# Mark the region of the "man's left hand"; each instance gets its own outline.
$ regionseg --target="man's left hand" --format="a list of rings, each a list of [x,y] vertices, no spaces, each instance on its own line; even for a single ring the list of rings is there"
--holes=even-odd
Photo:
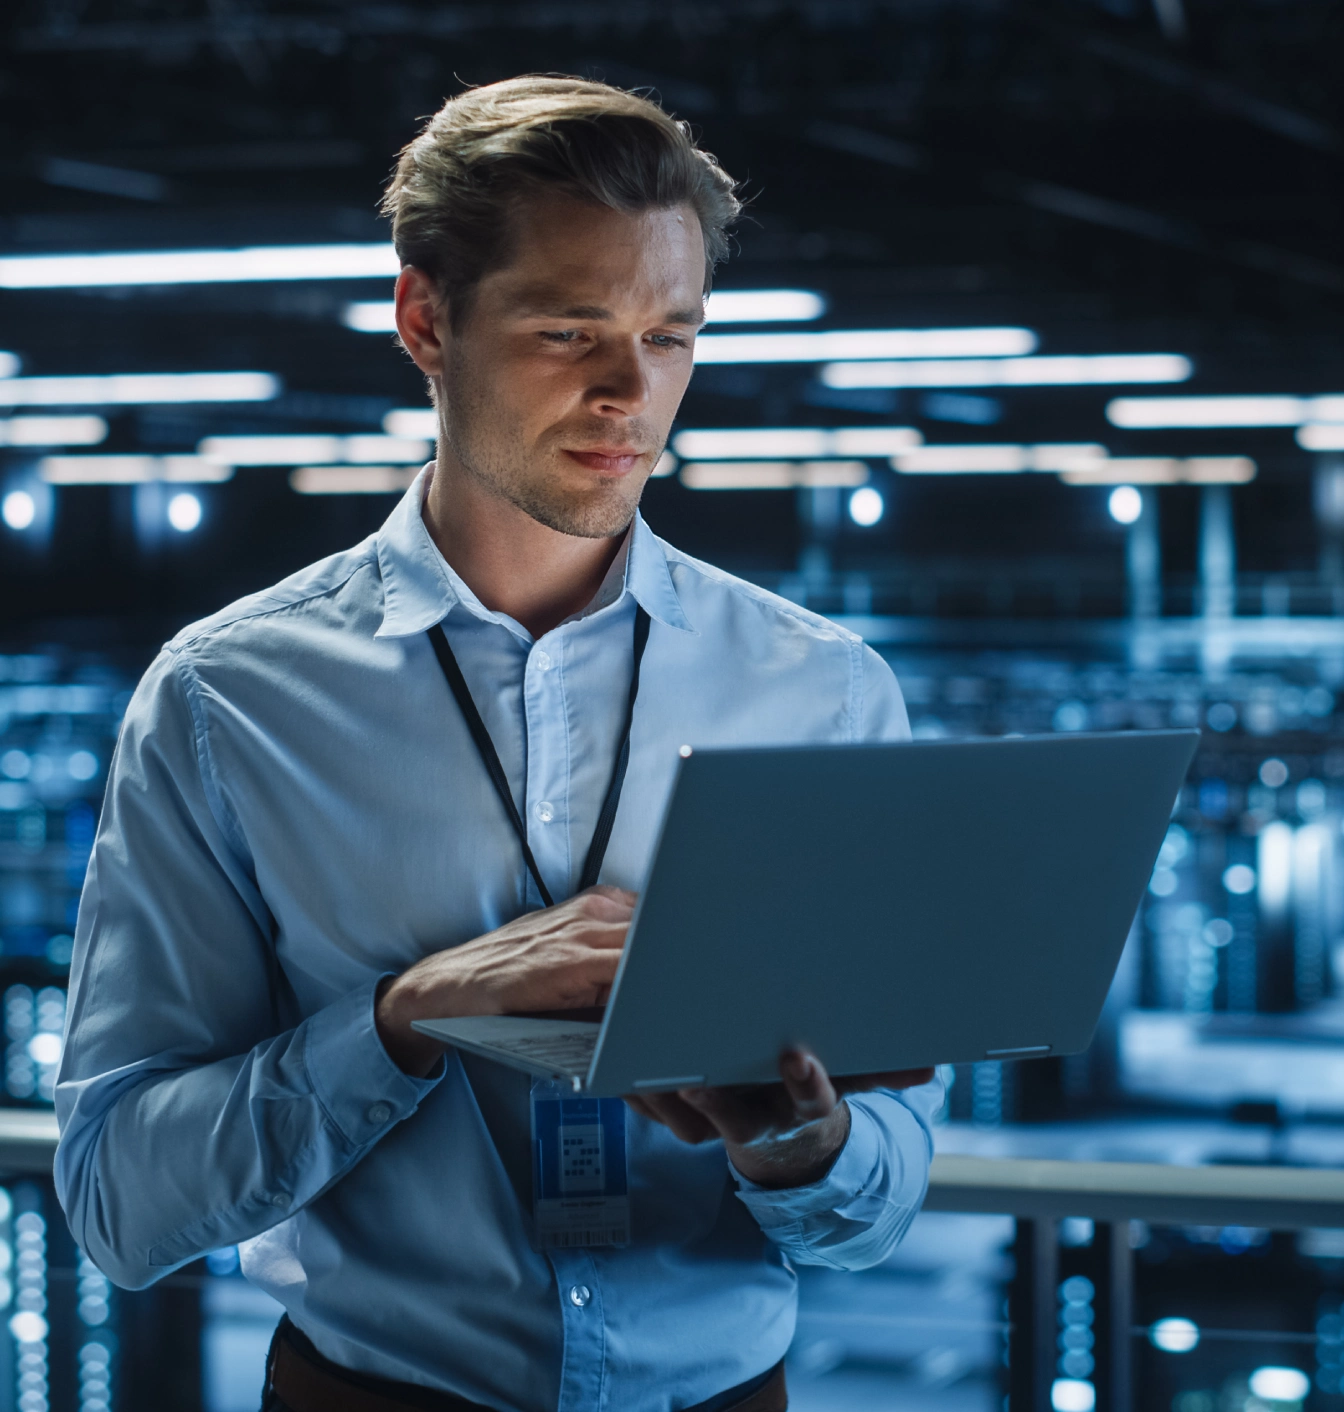
[[[923,1069],[831,1078],[815,1055],[802,1048],[785,1051],[780,1060],[781,1083],[717,1088],[689,1088],[669,1092],[625,1097],[632,1109],[662,1124],[685,1142],[698,1143],[722,1138],[733,1166],[747,1179],[763,1187],[782,1188],[811,1184],[825,1176],[848,1137],[851,1117],[843,1095],[882,1088],[899,1089],[930,1082],[935,1071]]]

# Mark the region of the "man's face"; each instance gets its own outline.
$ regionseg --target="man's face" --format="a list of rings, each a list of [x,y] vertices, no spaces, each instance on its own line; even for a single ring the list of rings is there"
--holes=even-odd
[[[521,202],[513,218],[514,260],[506,267],[489,274],[477,286],[466,318],[450,331],[440,314],[444,357],[439,383],[447,450],[465,473],[539,522],[565,534],[590,538],[616,536],[629,524],[691,376],[694,337],[703,317],[704,246],[699,221],[690,207],[627,214],[556,194]]]

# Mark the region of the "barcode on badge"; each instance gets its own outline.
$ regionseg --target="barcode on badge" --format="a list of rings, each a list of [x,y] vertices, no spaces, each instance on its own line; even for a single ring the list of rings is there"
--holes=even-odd
[[[600,1246],[623,1246],[629,1244],[629,1233],[623,1225],[562,1231],[540,1231],[538,1243],[541,1248],[570,1248]]]

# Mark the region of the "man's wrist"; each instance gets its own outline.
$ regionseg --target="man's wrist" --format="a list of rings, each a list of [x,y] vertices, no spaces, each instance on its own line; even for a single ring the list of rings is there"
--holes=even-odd
[[[401,977],[386,977],[379,985],[375,999],[374,1018],[378,1036],[388,1056],[404,1073],[417,1078],[426,1078],[435,1067],[444,1050],[442,1043],[411,1028],[411,1016],[405,1007],[406,987],[397,985]]]
[[[849,1137],[852,1116],[847,1104],[842,1098],[830,1115],[782,1139],[744,1144],[726,1144],[728,1155],[737,1173],[756,1185],[768,1189],[783,1189],[810,1185],[823,1179],[832,1168]]]

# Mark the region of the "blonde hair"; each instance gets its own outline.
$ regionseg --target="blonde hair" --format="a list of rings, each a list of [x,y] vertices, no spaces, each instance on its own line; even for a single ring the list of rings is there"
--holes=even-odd
[[[699,218],[705,246],[705,292],[709,290],[713,269],[728,254],[728,230],[742,209],[733,181],[712,156],[695,145],[690,129],[647,98],[602,83],[561,76],[529,75],[470,89],[445,103],[401,154],[380,206],[392,222],[394,244],[403,265],[414,265],[435,277],[449,302],[450,318],[457,323],[469,305],[472,291],[484,275],[507,264],[511,256],[509,217],[515,203],[531,194],[554,190],[623,212],[691,205]]]

